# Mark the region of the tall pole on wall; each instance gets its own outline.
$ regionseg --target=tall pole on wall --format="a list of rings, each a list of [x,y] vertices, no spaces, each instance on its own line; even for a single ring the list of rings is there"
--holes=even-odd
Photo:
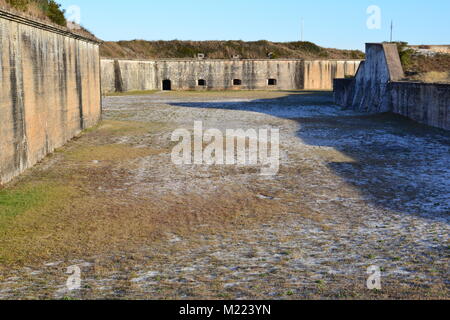
[[[391,20],[390,36],[390,42],[393,42],[393,29],[394,27],[393,20]]]

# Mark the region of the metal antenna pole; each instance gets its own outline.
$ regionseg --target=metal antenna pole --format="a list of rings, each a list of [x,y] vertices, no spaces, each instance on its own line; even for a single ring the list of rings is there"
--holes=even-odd
[[[394,26],[393,23],[393,19],[391,22],[391,29],[390,38],[390,42],[393,42],[393,30]]]

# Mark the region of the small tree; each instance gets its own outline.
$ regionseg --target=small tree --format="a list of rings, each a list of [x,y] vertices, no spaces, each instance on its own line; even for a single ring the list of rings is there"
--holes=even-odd
[[[65,11],[61,9],[61,5],[53,0],[5,0],[9,5],[14,8],[26,12],[29,8],[30,4],[35,4],[39,7],[43,14],[49,18],[53,22],[59,25],[64,26],[68,25],[66,19],[64,15]]]
[[[65,16],[64,17],[65,11],[61,9],[61,5],[57,3],[53,0],[38,0],[41,2],[41,6],[43,10],[49,19],[53,22],[57,24],[62,26],[66,26],[67,22]]]
[[[407,70],[412,64],[412,55],[414,54],[414,50],[408,47],[408,43],[406,42],[397,42],[397,46],[401,62],[404,69]]]

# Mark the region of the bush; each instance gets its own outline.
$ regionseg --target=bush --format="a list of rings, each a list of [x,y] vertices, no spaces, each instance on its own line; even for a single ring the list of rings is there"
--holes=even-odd
[[[52,22],[62,26],[66,26],[67,22],[64,14],[64,10],[62,10],[60,5],[53,0],[6,0],[7,3],[12,7],[18,10],[26,12],[33,3],[42,13],[45,16]]]
[[[66,26],[67,22],[65,17],[64,15],[65,11],[61,9],[61,5],[57,3],[53,0],[40,0],[43,9],[49,19],[53,22],[60,25],[65,26]]]
[[[401,62],[404,69],[405,70],[409,69],[409,68],[412,64],[412,55],[414,54],[414,50],[408,48],[408,43],[406,42],[397,42],[397,46]]]

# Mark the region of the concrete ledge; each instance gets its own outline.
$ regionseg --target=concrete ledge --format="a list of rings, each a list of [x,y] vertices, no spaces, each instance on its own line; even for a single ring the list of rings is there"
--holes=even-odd
[[[74,32],[69,30],[68,28],[47,22],[40,21],[36,20],[24,15],[21,15],[17,13],[13,13],[1,8],[0,9],[0,18],[1,18],[37,28],[39,29],[48,31],[59,34],[79,40],[96,43],[99,44],[103,42],[96,38],[84,35],[78,34]]]

